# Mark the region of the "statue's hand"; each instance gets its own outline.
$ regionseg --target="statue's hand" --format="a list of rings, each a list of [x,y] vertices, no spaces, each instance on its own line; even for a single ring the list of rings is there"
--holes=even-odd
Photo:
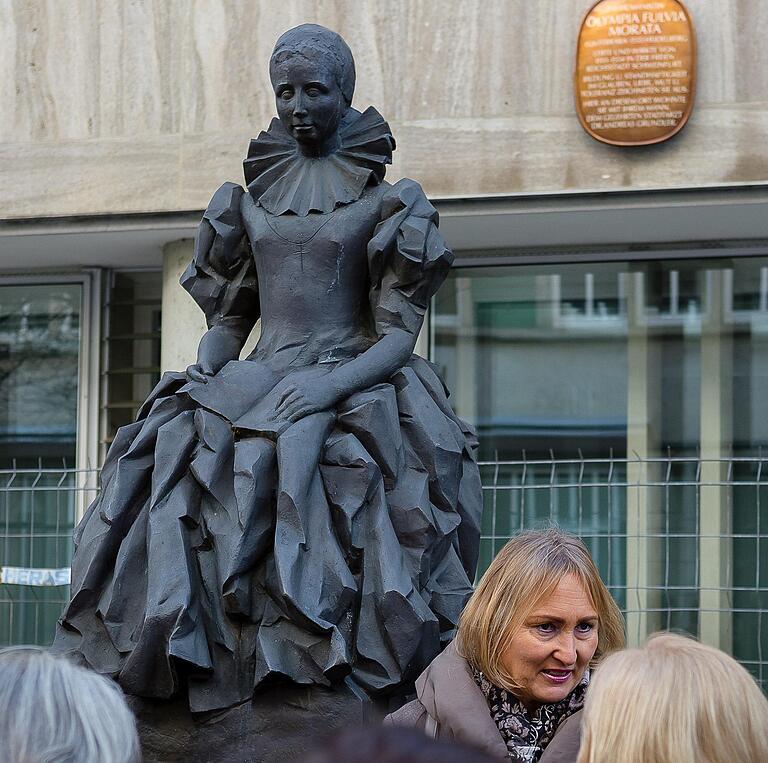
[[[187,379],[192,382],[197,382],[205,384],[208,382],[209,378],[215,375],[215,370],[208,364],[199,362],[189,366],[186,370]]]
[[[285,389],[278,402],[276,412],[279,418],[287,421],[294,422],[313,413],[325,411],[333,407],[339,401],[339,394],[331,384],[316,380],[310,383],[302,382],[292,384]]]

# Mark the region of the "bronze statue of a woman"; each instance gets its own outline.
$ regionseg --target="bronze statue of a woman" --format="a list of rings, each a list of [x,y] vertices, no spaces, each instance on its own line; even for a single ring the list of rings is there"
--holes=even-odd
[[[384,182],[395,144],[387,123],[373,107],[361,113],[351,107],[355,78],[352,53],[336,32],[306,24],[282,35],[269,62],[279,118],[251,142],[244,164],[246,188],[227,182],[214,195],[199,227],[194,257],[181,282],[207,316],[208,328],[200,343],[197,363],[184,373],[166,373],[133,422],[118,432],[102,470],[103,491],[77,527],[71,600],[60,621],[55,649],[78,652],[96,671],[114,676],[129,695],[166,699],[186,690],[192,712],[219,710],[249,700],[267,678],[327,686],[348,677],[371,693],[385,693],[410,682],[451,637],[471,585],[477,554],[481,498],[473,432],[452,413],[443,384],[432,364],[412,354],[428,303],[445,276],[453,257],[437,230],[437,214],[415,181]],[[258,319],[262,328],[256,349],[243,361],[237,358]]]

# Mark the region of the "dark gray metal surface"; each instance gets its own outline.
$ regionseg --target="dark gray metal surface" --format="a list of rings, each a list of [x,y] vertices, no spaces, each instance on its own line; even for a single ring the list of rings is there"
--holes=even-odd
[[[350,676],[370,694],[387,694],[411,682],[451,636],[470,589],[477,558],[481,497],[473,431],[453,414],[436,368],[412,353],[428,303],[447,273],[453,257],[437,229],[438,216],[415,181],[384,182],[394,143],[385,120],[372,108],[361,114],[350,107],[355,72],[351,53],[337,34],[306,24],[280,37],[270,64],[279,118],[251,144],[245,164],[247,189],[228,182],[215,193],[199,227],[194,258],[181,281],[207,316],[209,329],[201,341],[197,363],[182,373],[166,373],[132,424],[119,430],[103,468],[103,491],[77,528],[71,600],[63,615],[54,648],[79,653],[95,670],[115,676],[128,694],[164,700],[186,692],[193,713],[216,711],[249,701],[267,679],[329,687]],[[261,320],[261,339],[248,359],[237,359],[255,321]]]

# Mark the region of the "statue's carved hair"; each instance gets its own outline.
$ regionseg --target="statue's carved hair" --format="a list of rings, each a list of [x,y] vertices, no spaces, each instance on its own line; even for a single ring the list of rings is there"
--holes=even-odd
[[[347,105],[351,105],[356,79],[354,60],[350,48],[339,34],[322,26],[314,24],[304,24],[286,31],[277,41],[270,60],[270,76],[274,84],[275,67],[292,56],[299,55],[316,59],[320,57],[326,60],[336,79]]]

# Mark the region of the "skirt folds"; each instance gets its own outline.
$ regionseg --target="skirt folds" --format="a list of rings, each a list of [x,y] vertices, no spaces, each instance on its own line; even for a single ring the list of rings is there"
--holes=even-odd
[[[268,415],[276,387],[287,382],[256,361],[234,361],[205,385],[188,384],[181,374],[166,374],[133,423],[119,430],[103,467],[101,492],[76,530],[71,600],[60,621],[54,649],[79,653],[95,671],[115,676],[127,693],[163,699],[186,690],[193,713],[222,709],[249,699],[264,680],[282,677],[298,683],[328,685],[348,675],[371,693],[386,693],[414,679],[452,635],[468,595],[477,559],[481,498],[474,432],[452,413],[442,382],[430,363],[415,356],[387,382],[348,397],[335,410],[312,414],[284,428],[271,427]],[[327,369],[316,367],[296,373],[326,373]]]

